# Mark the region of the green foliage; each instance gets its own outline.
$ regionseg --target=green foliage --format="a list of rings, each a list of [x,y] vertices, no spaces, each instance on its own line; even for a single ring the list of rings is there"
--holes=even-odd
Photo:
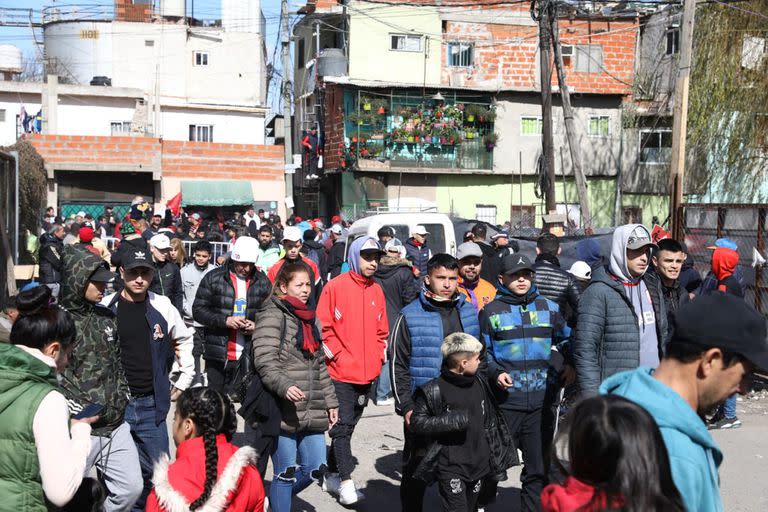
[[[768,58],[764,52],[754,66],[743,67],[744,38],[768,38],[768,19],[719,4],[704,4],[697,8],[690,90],[688,127],[689,175],[692,184],[709,182],[710,189],[716,189],[720,200],[745,202],[766,200],[766,182],[768,178],[768,139],[765,134],[768,129]],[[735,4],[740,8],[759,13],[768,13],[768,0],[751,0]]]
[[[20,231],[28,230],[32,233],[38,234],[41,215],[44,210],[47,197],[46,172],[43,164],[43,160],[29,141],[20,140],[14,145],[4,148],[5,151],[19,151],[19,183]]]

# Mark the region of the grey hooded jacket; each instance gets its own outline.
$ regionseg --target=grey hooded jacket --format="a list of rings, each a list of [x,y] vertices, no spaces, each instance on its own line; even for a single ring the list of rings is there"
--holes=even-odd
[[[573,356],[580,390],[583,396],[596,395],[600,384],[605,378],[622,371],[636,369],[640,364],[640,332],[639,321],[631,300],[628,296],[621,281],[631,281],[626,263],[626,245],[630,234],[637,225],[620,226],[614,234],[612,252],[610,260],[610,269],[599,268],[595,270],[590,284],[582,295],[579,304],[578,319],[573,348]],[[666,308],[663,301],[655,300],[653,304],[660,355],[667,336]],[[645,281],[646,287],[658,286],[658,282]],[[652,298],[660,294],[650,293]]]

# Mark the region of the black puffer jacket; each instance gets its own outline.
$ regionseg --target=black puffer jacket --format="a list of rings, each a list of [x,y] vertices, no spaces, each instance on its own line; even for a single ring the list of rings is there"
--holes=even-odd
[[[480,277],[491,283],[496,283],[500,272],[501,262],[498,252],[494,247],[485,242],[478,242],[477,244],[480,248],[483,254],[482,261],[482,265],[480,273]]]
[[[540,294],[558,304],[560,311],[564,313],[564,317],[569,321],[578,314],[578,306],[581,294],[580,289],[573,276],[561,268],[555,257],[549,260],[542,256],[538,256],[536,260],[534,267],[535,272],[534,281]]]
[[[413,273],[411,264],[405,260],[386,255],[381,258],[379,266],[374,276],[374,281],[382,287],[386,302],[386,308],[389,325],[394,326],[398,315],[405,306],[418,297],[420,290],[419,284]]]
[[[175,263],[168,261],[163,262],[155,262],[154,267],[154,276],[151,284],[149,290],[155,293],[169,298],[176,309],[183,315],[183,285],[179,268]]]
[[[413,477],[428,483],[434,482],[437,465],[442,447],[439,441],[440,436],[466,430],[469,418],[466,410],[448,410],[441,393],[437,379],[433,379],[416,390],[414,397],[414,409],[411,419],[410,430],[419,435],[414,453],[423,454],[415,470]],[[520,464],[516,446],[505,419],[483,375],[478,373],[477,380],[482,386],[485,392],[487,407],[485,417],[486,438],[490,449],[490,477],[497,481],[507,480],[506,469]]]
[[[45,284],[60,283],[62,276],[62,262],[63,242],[52,234],[46,233],[40,237],[39,262],[39,282]]]
[[[204,276],[198,288],[193,307],[193,319],[204,326],[204,352],[203,356],[205,360],[223,363],[227,361],[227,344],[229,336],[229,330],[226,325],[227,318],[233,314],[235,298],[235,291],[230,274],[230,264],[214,269]],[[261,272],[255,271],[250,280],[246,296],[247,301],[246,312],[246,319],[254,320],[256,312],[271,294],[271,284],[265,275]]]

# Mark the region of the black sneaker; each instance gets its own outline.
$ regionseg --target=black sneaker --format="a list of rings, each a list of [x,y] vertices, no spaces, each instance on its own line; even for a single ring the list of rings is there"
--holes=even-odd
[[[736,417],[731,418],[727,418],[723,416],[718,420],[709,424],[707,428],[712,430],[719,429],[732,429],[739,428],[743,423]]]

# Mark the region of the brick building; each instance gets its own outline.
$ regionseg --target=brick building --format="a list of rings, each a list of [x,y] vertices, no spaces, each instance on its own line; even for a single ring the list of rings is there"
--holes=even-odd
[[[325,143],[324,162],[328,177],[319,184],[327,201],[318,205],[321,214],[340,210],[349,216],[376,209],[405,210],[431,208],[469,218],[482,218],[494,223],[532,224],[543,212],[543,200],[538,194],[538,164],[541,152],[540,77],[537,22],[531,18],[528,4],[500,4],[495,0],[463,1],[443,0],[347,1],[320,0],[306,4],[304,18],[295,26],[295,74],[297,127],[303,130],[319,126]],[[625,132],[622,114],[632,102],[638,41],[646,17],[635,11],[602,13],[573,9],[561,10],[558,19],[567,82],[572,98],[582,164],[588,180],[591,206],[597,227],[622,222],[624,209],[649,218],[667,209],[661,195],[622,190],[617,177],[636,168],[637,155],[624,151],[638,135]],[[578,220],[577,199],[560,105],[557,77],[553,71],[557,194],[558,206]],[[620,210],[614,214],[618,194]]]

